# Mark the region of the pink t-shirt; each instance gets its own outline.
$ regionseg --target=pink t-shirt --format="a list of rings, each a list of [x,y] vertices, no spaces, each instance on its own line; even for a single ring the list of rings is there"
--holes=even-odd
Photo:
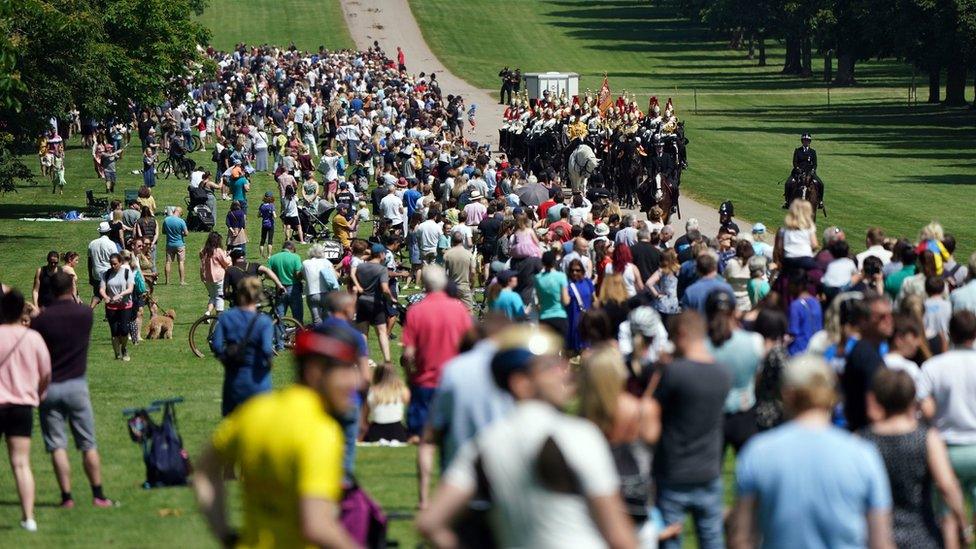
[[[404,346],[416,348],[416,364],[409,380],[410,384],[427,388],[437,387],[445,363],[458,354],[459,345],[464,335],[472,326],[472,321],[469,311],[462,301],[449,297],[445,292],[436,292],[428,295],[408,310],[406,322],[402,337]]]
[[[230,266],[232,262],[226,251],[220,248],[216,248],[210,258],[205,258],[203,251],[200,252],[201,266],[205,281],[209,283],[222,282],[225,276],[226,268]]]
[[[49,352],[41,334],[19,324],[0,324],[0,406],[23,405],[37,407],[46,393],[51,377],[51,362]]]

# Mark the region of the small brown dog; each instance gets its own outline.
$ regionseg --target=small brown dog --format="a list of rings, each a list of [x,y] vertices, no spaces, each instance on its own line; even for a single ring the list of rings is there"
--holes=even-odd
[[[147,334],[145,339],[172,339],[173,333],[173,326],[175,318],[175,311],[169,308],[164,315],[153,315],[150,319]]]

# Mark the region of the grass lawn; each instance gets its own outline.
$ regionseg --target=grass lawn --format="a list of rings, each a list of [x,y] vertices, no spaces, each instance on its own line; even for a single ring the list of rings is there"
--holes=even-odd
[[[215,48],[227,51],[242,41],[251,44],[270,44],[285,48],[292,44],[303,50],[315,51],[321,46],[331,49],[354,48],[354,43],[345,24],[339,4],[336,0],[249,0],[245,2],[232,0],[210,0],[208,9],[200,19],[212,30],[212,44]]]
[[[958,237],[962,251],[976,250],[976,226],[971,221],[976,175],[975,115],[967,109],[949,109],[921,104],[911,109],[906,103],[912,68],[896,62],[867,62],[857,65],[858,88],[832,89],[828,106],[826,86],[819,81],[779,75],[784,51],[777,45],[769,50],[769,67],[759,68],[740,51],[729,50],[724,40],[675,16],[671,7],[634,0],[551,0],[532,2],[517,0],[411,0],[411,6],[430,47],[454,73],[483,88],[498,91],[497,73],[502,66],[519,67],[525,72],[570,71],[581,74],[580,90],[598,90],[606,72],[613,92],[636,93],[644,110],[650,95],[658,95],[662,105],[672,96],[679,116],[686,121],[691,166],[683,178],[682,191],[713,204],[732,198],[739,216],[776,225],[782,218],[782,182],[789,174],[792,152],[802,131],[812,132],[826,189],[829,223],[844,227],[855,247],[860,247],[865,228],[876,223],[899,235],[915,236],[922,225],[936,218]],[[917,80],[924,101],[927,81]],[[814,59],[814,73],[819,75],[823,64]]]
[[[177,287],[175,269],[170,286],[157,286],[157,298],[162,309],[174,308],[177,314],[174,340],[145,342],[131,349],[132,363],[114,361],[102,308],[97,309],[89,361],[89,380],[96,420],[106,493],[123,504],[118,509],[95,509],[90,506],[90,494],[77,453],[72,450],[73,490],[78,506],[69,512],[58,509],[59,491],[36,424],[31,458],[37,483],[38,534],[27,534],[16,527],[20,515],[13,481],[6,464],[0,478],[0,538],[5,546],[103,546],[110,544],[128,547],[211,546],[210,536],[196,510],[191,491],[182,488],[143,490],[144,470],[138,446],[129,440],[121,409],[170,396],[182,396],[187,400],[177,408],[182,436],[191,455],[196,455],[219,418],[222,366],[213,358],[198,359],[189,351],[186,338],[191,323],[205,311],[207,293],[199,279],[197,254],[203,244],[205,233],[191,233],[188,240],[187,287]],[[53,195],[45,181],[36,187],[20,186],[17,193],[6,194],[0,207],[0,279],[29,295],[35,269],[41,265],[48,250],[77,251],[84,257],[88,242],[96,236],[97,222],[19,222],[20,217],[34,217],[71,209],[83,210],[86,188],[103,197],[104,184],[95,177],[88,151],[76,139],[71,141],[66,162],[68,184],[64,197]],[[357,473],[364,486],[391,512],[411,512],[415,504],[414,449],[360,448]],[[122,198],[124,189],[137,189],[142,177],[130,172],[141,165],[137,139],[119,164],[119,183],[114,198]],[[184,204],[185,181],[161,180],[153,192],[161,211],[167,205]],[[283,357],[275,363],[274,384],[282,387],[293,379],[290,359]],[[394,521],[392,535],[411,546],[415,536],[407,521]],[[251,196],[259,196],[274,187],[270,175],[257,175],[252,184]],[[84,259],[79,269],[83,299],[90,299]],[[218,201],[218,229],[221,234],[229,202]],[[248,248],[249,259],[260,261],[256,242]],[[209,153],[195,153],[196,161],[209,165]],[[371,356],[382,359],[375,344]],[[276,245],[284,239],[278,230]],[[399,355],[399,345],[393,344],[395,355]],[[259,235],[250,229],[252,240]],[[162,254],[158,264],[162,273]],[[255,223],[253,211],[249,221]]]

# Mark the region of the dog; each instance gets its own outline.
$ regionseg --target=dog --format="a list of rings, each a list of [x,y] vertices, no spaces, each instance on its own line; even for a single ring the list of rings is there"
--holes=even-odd
[[[175,318],[175,311],[169,308],[164,315],[157,314],[150,317],[147,334],[145,339],[172,339],[173,333],[173,326]]]

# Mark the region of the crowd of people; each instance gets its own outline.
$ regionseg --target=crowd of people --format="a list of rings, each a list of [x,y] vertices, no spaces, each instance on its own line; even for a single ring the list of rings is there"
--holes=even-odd
[[[200,278],[209,296],[205,311],[216,316],[212,350],[225,367],[220,422],[197,463],[194,490],[214,536],[226,544],[356,546],[335,515],[354,475],[356,443],[417,444],[418,531],[435,546],[494,545],[510,547],[681,547],[686,516],[692,517],[699,546],[956,547],[973,542],[969,506],[976,490],[976,254],[960,263],[955,238],[934,221],[912,238],[891,238],[875,226],[856,244],[836,225],[817,230],[811,203],[795,200],[775,232],[758,222],[743,232],[733,220],[732,203],[721,205],[716,235],[689,218],[679,236],[658,207],[643,215],[595,211],[588,197],[564,190],[559,174],[540,178],[484,146],[464,141],[464,99],[441,95],[434,75],[409,76],[402,51],[394,62],[379,50],[312,53],[240,46],[230,53],[208,52],[220,68],[218,79],[188,86],[189,99],[139,114],[139,136],[149,156],[158,126],[167,150],[188,149],[194,126],[204,147],[214,147],[215,172],[193,170],[190,186],[228,197],[227,234],[210,232],[199,254]],[[45,447],[51,453],[65,508],[74,505],[66,454],[66,422],[82,452],[96,507],[113,505],[102,491],[85,371],[94,307],[103,302],[116,356],[127,362],[143,307],[153,311],[153,286],[169,283],[172,264],[185,285],[188,226],[176,206],[158,223],[149,179],[132,205],[115,204],[88,249],[89,292],[77,284],[79,254],[51,252],[36,274],[31,300],[2,285],[0,342],[0,431],[6,436],[23,511],[23,528],[35,531],[29,447],[34,408],[39,408]],[[272,391],[271,364],[286,352],[269,316],[259,311],[263,278],[278,289],[277,310],[307,325],[293,341],[296,382]],[[304,235],[296,204],[320,214],[336,210],[329,223],[345,254],[333,263],[320,243],[298,254]],[[224,483],[232,466],[240,472],[245,523],[239,532],[228,524]],[[264,193],[259,208],[247,207],[251,181],[267,170],[278,188]],[[247,260],[247,218],[261,219],[261,263]],[[727,486],[723,471],[729,451],[735,455],[734,486]],[[156,276],[156,246],[166,246],[162,281]],[[286,231],[281,248],[271,240],[279,217]],[[725,490],[736,493],[733,509],[725,509]],[[435,467],[442,473],[431,495]]]

